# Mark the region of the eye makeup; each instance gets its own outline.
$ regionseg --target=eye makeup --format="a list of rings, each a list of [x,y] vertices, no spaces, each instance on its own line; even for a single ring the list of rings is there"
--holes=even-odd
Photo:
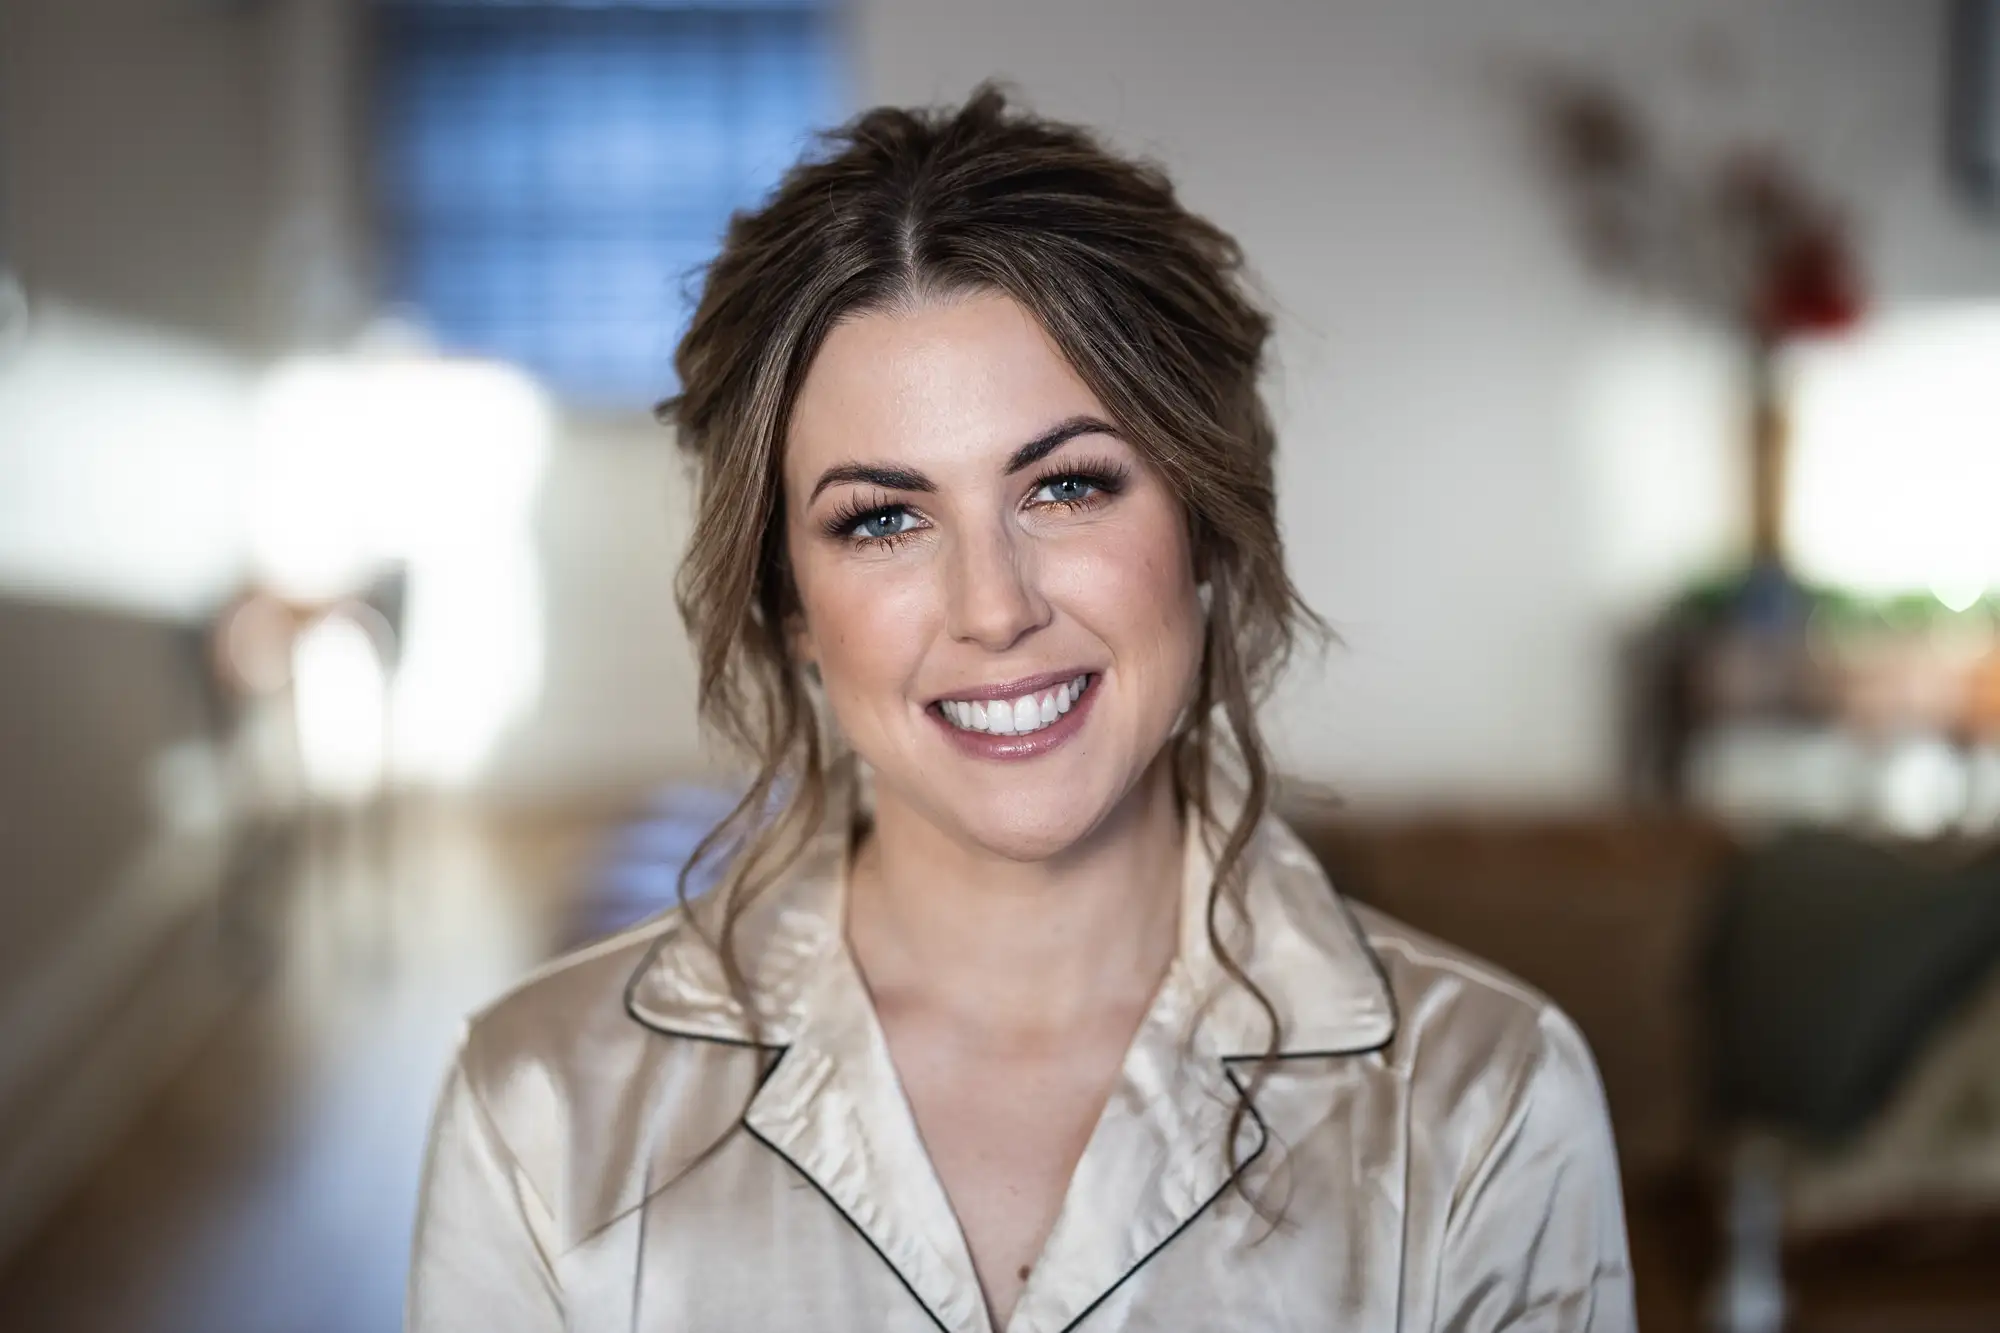
[[[1060,505],[1072,510],[1091,508],[1120,493],[1130,477],[1127,464],[1108,458],[1065,459],[1061,464],[1048,468],[1035,478],[1027,492],[1031,498],[1045,489],[1067,482],[1077,482],[1089,487],[1092,493],[1084,496],[1051,499],[1039,503]]]
[[[907,529],[896,533],[872,535],[855,531],[868,521],[903,516],[914,517],[916,512],[907,505],[890,500],[878,494],[870,495],[863,493],[842,502],[823,522],[823,530],[830,537],[861,542],[892,541],[909,534]]]
[[[1057,506],[1077,512],[1097,507],[1122,491],[1130,477],[1127,464],[1108,458],[1067,459],[1040,472],[1026,488],[1028,503],[1037,506]],[[912,506],[891,499],[881,492],[860,492],[842,503],[821,522],[827,537],[867,546],[895,545],[923,528],[922,516]],[[1058,496],[1038,501],[1033,498],[1047,489],[1070,484],[1085,490],[1083,494]],[[878,527],[902,520],[913,520],[912,524],[893,531],[863,531],[872,525]]]

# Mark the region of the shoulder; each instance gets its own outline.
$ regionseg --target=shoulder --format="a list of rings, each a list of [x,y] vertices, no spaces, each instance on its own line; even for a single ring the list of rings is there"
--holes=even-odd
[[[1602,1086],[1587,1043],[1571,1019],[1543,993],[1491,964],[1370,908],[1355,905],[1354,915],[1385,973],[1400,1013],[1397,1034],[1383,1055],[1402,1082],[1409,1133],[1405,1183],[1434,1247],[1436,1326],[1461,1328],[1542,1327],[1636,1328],[1617,1154]]]
[[[1384,1056],[1408,1082],[1415,1112],[1438,1126],[1454,1128],[1468,1153],[1528,1121],[1586,1127],[1609,1143],[1609,1121],[1601,1081],[1587,1041],[1572,1019],[1546,995],[1513,975],[1467,951],[1408,926],[1369,906],[1349,903],[1356,921],[1383,971],[1397,1010],[1397,1032]]]
[[[637,1203],[645,1192],[727,1132],[755,1070],[754,1052],[729,1044],[664,1035],[635,1018],[628,1000],[633,982],[686,923],[677,909],[543,966],[467,1020],[458,1056],[458,1081],[473,1100],[513,1169],[542,1200],[560,1236],[573,1243]]]
[[[1423,1197],[1437,1240],[1439,1326],[1497,1328],[1554,1320],[1566,1327],[1635,1328],[1618,1161],[1603,1086],[1586,1040],[1571,1019],[1543,993],[1493,965],[1371,909],[1357,906],[1354,912],[1388,978],[1399,1009],[1399,1030],[1386,1055],[1404,1078],[1411,1131],[1407,1181],[1413,1197]]]
[[[1270,895],[1252,902],[1263,931],[1277,942],[1264,951],[1284,959],[1259,974],[1259,983],[1291,1002],[1280,1006],[1289,1018],[1318,1016],[1320,1027],[1359,1026],[1345,1020],[1358,1013],[1380,1013],[1382,1040],[1372,1046],[1382,1067],[1404,1082],[1419,1114],[1433,1101],[1456,1114],[1518,1101],[1532,1093],[1601,1106],[1602,1094],[1589,1046],[1575,1024],[1546,994],[1496,965],[1343,894],[1330,881],[1323,863],[1283,818],[1266,817],[1252,853]]]
[[[522,1083],[556,1079],[578,1072],[587,1051],[590,1064],[602,1063],[603,1053],[648,1035],[627,1014],[625,996],[631,980],[660,942],[680,929],[680,913],[675,911],[547,962],[467,1019],[460,1056],[468,1083],[485,1095],[494,1111],[504,1110],[509,1091]]]
[[[1375,908],[1348,900],[1349,908],[1382,969],[1399,1013],[1398,1040],[1405,1044],[1449,1038],[1475,1040],[1490,1058],[1525,1058],[1546,1054],[1552,1046],[1588,1053],[1587,1044],[1571,1019],[1546,995],[1518,977],[1464,949],[1409,926]]]

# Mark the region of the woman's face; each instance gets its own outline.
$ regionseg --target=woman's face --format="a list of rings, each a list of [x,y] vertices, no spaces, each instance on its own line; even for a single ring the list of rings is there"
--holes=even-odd
[[[875,772],[877,803],[901,802],[953,837],[1018,860],[1046,859],[1079,842],[1113,811],[1161,753],[1195,687],[1203,621],[1182,510],[1162,479],[1110,425],[1110,417],[1026,309],[1002,294],[980,293],[852,319],[831,332],[810,368],[795,405],[784,457],[786,536],[802,612],[795,643],[818,666],[839,728]]]

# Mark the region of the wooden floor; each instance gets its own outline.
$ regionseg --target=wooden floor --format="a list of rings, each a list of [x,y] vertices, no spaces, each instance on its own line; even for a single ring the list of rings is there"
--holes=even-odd
[[[0,1274],[0,1328],[9,1333],[391,1333],[398,1328],[416,1184],[429,1109],[464,1016],[530,966],[563,935],[577,887],[587,878],[599,828],[585,819],[502,826],[458,813],[402,812],[388,856],[336,835],[322,840],[316,867],[295,885],[274,887],[277,929],[269,972],[76,1195]]]

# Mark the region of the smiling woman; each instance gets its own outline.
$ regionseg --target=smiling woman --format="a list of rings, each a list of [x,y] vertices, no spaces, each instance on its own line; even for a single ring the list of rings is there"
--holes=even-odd
[[[841,735],[874,769],[878,791],[906,792],[917,826],[1006,861],[1038,861],[1082,845],[1155,770],[1154,784],[1167,793],[1166,746],[1197,688],[1202,635],[1188,524],[1167,480],[1107,421],[1111,415],[1032,316],[1009,295],[982,290],[848,319],[829,332],[803,380],[792,409],[782,468],[784,492],[813,498],[786,511],[786,558],[795,598],[792,658],[817,667]],[[878,836],[901,842],[904,800],[878,801]],[[1041,761],[1034,766],[949,762],[955,757]],[[1179,817],[1157,793],[1164,828]]]
[[[1159,170],[1112,155],[1083,130],[1015,112],[987,89],[958,110],[867,112],[733,224],[677,358],[683,394],[663,409],[700,471],[700,517],[677,592],[700,658],[704,713],[757,764],[749,794],[704,850],[724,871],[714,893],[547,969],[474,1020],[437,1112],[413,1268],[408,1322],[414,1330],[927,1329],[1045,1333],[1074,1328],[1628,1329],[1633,1314],[1614,1155],[1594,1065],[1574,1027],[1544,999],[1484,965],[1342,900],[1269,805],[1256,702],[1310,616],[1286,576],[1275,521],[1272,430],[1257,389],[1269,322],[1244,293],[1235,243],[1181,206]]]

